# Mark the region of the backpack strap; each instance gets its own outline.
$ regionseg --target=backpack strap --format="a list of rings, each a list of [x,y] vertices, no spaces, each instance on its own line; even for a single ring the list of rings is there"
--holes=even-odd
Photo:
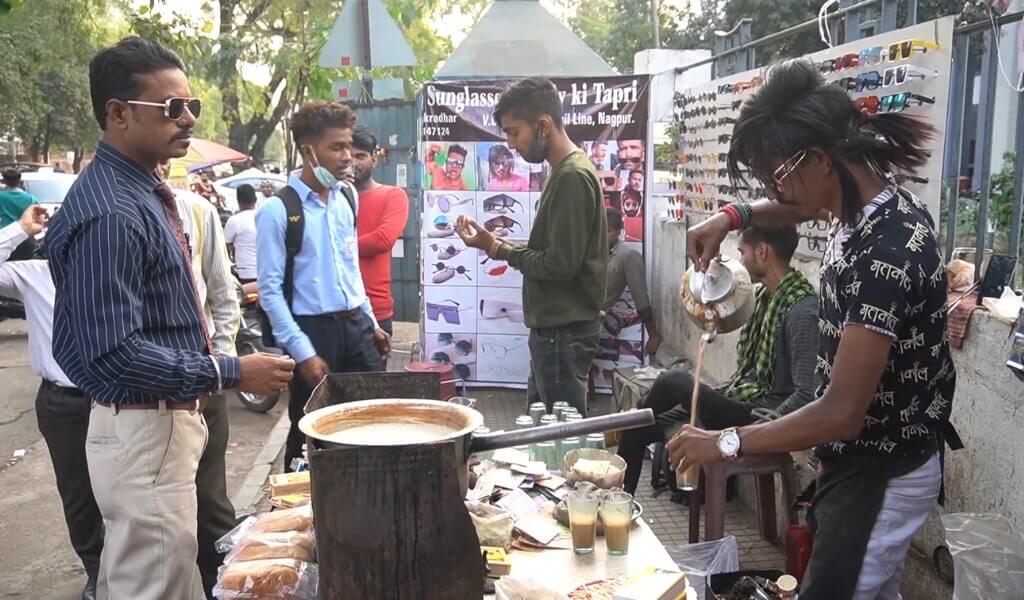
[[[357,203],[354,189],[351,185],[343,182],[339,187],[341,191],[348,203],[352,212],[353,218],[353,227],[357,227]]]
[[[285,238],[286,260],[282,287],[284,296],[290,309],[294,290],[294,269],[295,257],[301,250],[304,231],[304,217],[302,203],[296,191],[290,186],[285,186],[278,191],[277,195],[283,202],[286,212],[286,225]]]

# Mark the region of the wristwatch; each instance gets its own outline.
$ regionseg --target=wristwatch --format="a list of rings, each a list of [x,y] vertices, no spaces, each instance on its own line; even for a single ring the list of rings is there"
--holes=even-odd
[[[731,427],[720,432],[717,443],[718,448],[724,459],[729,460],[734,460],[740,457],[741,449],[741,440],[737,428]]]

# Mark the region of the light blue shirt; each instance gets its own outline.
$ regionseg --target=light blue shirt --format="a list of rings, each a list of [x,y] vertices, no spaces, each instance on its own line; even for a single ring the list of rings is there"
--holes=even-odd
[[[336,188],[331,188],[328,203],[323,203],[314,191],[299,178],[300,171],[289,176],[289,184],[302,200],[304,215],[304,232],[301,250],[295,257],[292,303],[290,309],[282,291],[286,256],[285,240],[286,212],[283,201],[275,196],[259,208],[256,215],[257,243],[257,270],[261,305],[268,315],[276,341],[296,362],[300,363],[318,354],[307,335],[300,329],[292,315],[311,316],[359,308],[368,314],[377,326],[361,276],[358,259],[357,238],[353,213],[345,196]]]

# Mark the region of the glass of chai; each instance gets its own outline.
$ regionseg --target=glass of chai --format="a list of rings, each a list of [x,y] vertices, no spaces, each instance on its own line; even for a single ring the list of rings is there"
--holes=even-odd
[[[633,498],[628,492],[613,492],[605,495],[600,506],[599,513],[603,525],[608,555],[619,556],[627,554],[628,550],[630,531],[632,523]]]
[[[567,500],[573,549],[577,555],[588,555],[593,553],[596,535],[596,527],[600,497],[595,493],[577,490],[570,493]]]

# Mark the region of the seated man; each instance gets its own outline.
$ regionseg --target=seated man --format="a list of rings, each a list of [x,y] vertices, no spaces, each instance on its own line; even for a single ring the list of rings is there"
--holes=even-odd
[[[737,370],[727,382],[715,389],[701,384],[699,400],[699,420],[707,427],[715,430],[754,423],[758,418],[754,409],[781,415],[794,411],[814,398],[814,375],[818,334],[817,297],[807,279],[789,264],[798,243],[798,234],[793,226],[772,228],[756,226],[742,231],[739,247],[740,260],[749,273],[753,282],[763,284],[757,293],[753,315],[741,330],[737,350]],[[693,377],[683,370],[671,370],[660,375],[653,385],[642,407],[651,408],[659,422],[653,426],[623,431],[617,453],[627,462],[624,488],[634,494],[640,477],[645,446],[653,442],[664,442],[665,428],[673,423],[660,416],[678,406],[688,407],[693,389]]]

